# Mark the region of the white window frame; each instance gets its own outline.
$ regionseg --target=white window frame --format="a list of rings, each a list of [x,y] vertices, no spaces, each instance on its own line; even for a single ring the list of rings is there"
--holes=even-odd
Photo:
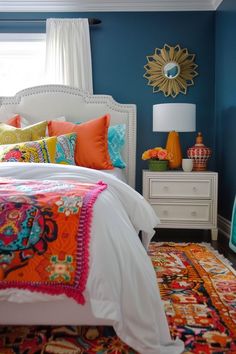
[[[9,41],[7,42],[14,41],[41,41],[46,40],[46,33],[0,33],[0,41]]]

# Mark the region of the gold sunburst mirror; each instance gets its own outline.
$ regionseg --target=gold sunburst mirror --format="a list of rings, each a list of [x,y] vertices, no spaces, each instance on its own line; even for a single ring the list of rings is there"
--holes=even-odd
[[[186,48],[182,49],[179,45],[172,47],[166,44],[162,49],[156,48],[154,54],[146,57],[148,62],[144,67],[146,71],[144,75],[145,78],[148,79],[148,85],[153,87],[153,91],[154,93],[162,91],[165,96],[169,96],[176,97],[180,93],[186,94],[188,86],[192,86],[194,83],[193,78],[197,76],[198,74],[195,69],[198,67],[194,62],[195,56],[194,54],[190,54]]]

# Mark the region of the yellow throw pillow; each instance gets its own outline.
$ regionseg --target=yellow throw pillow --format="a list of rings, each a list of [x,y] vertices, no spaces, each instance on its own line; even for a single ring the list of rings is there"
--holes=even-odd
[[[45,136],[46,132],[47,123],[48,122],[45,121],[38,123],[24,128],[16,128],[4,123],[0,123],[0,144],[11,144],[40,139]]]
[[[55,163],[57,137],[49,137],[40,140],[34,141],[30,141],[19,143],[14,144],[0,145],[0,162],[24,162],[47,163]]]

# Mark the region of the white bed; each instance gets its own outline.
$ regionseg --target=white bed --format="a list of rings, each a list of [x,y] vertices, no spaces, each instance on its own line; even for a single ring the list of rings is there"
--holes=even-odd
[[[124,172],[115,170],[113,174],[81,167],[50,164],[31,164],[21,163],[0,163],[0,177],[9,177],[33,179],[60,179],[69,178],[74,180],[96,182],[102,179],[108,186],[107,190],[102,193],[97,200],[94,207],[94,216],[91,233],[90,254],[90,270],[85,292],[86,305],[78,305],[75,301],[64,296],[53,296],[12,289],[0,291],[0,324],[31,324],[112,325],[121,339],[139,352],[145,354],[177,354],[183,352],[183,344],[179,341],[171,341],[162,303],[157,288],[155,274],[148,256],[138,237],[138,231],[143,230],[143,243],[146,248],[153,234],[153,228],[157,226],[159,221],[149,204],[133,188],[135,184],[136,132],[136,110],[134,105],[125,105],[116,103],[110,96],[90,95],[69,87],[49,85],[23,90],[13,98],[0,98],[0,121],[6,121],[12,114],[17,113],[28,119],[33,123],[43,120],[51,120],[60,116],[65,116],[67,120],[83,122],[110,112],[111,118],[111,126],[121,122],[126,124],[126,143],[123,152],[123,157],[128,165]],[[126,180],[128,184],[124,183],[121,179]]]

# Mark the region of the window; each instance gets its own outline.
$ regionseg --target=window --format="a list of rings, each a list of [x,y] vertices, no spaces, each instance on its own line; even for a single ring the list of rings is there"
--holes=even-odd
[[[0,39],[0,96],[12,96],[17,92],[25,88],[38,85],[45,83],[45,56],[46,46],[45,35],[39,34],[1,34]]]

